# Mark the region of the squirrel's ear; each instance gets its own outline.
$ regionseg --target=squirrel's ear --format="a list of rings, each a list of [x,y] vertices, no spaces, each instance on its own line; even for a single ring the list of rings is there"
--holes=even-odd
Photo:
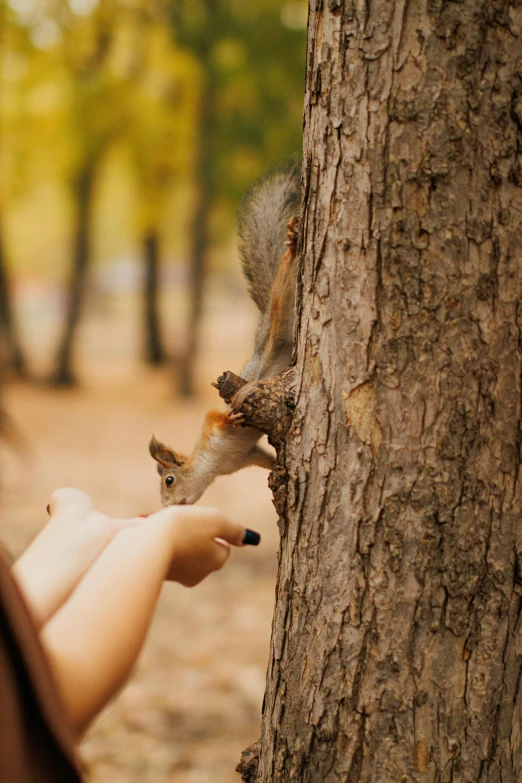
[[[153,436],[149,443],[149,451],[154,460],[158,462],[160,466],[166,469],[171,469],[174,467],[179,467],[184,464],[184,460],[171,449],[160,442]]]

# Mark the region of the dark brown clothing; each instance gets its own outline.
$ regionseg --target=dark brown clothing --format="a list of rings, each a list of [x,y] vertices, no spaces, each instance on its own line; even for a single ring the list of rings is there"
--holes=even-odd
[[[0,783],[79,783],[82,779],[75,753],[72,733],[57,692],[47,661],[23,598],[11,575],[3,554],[0,552]]]

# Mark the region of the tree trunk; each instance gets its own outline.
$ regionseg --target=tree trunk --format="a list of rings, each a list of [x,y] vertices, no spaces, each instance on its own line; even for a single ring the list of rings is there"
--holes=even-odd
[[[156,366],[162,364],[166,357],[161,337],[158,308],[159,298],[159,273],[160,269],[159,248],[159,239],[157,231],[149,230],[143,238],[143,250],[145,266],[144,303],[144,355],[147,363]]]
[[[212,179],[212,133],[214,121],[215,90],[213,76],[210,71],[205,76],[200,103],[198,132],[199,136],[195,175],[194,179],[196,200],[191,231],[191,248],[189,260],[190,277],[189,290],[189,313],[187,321],[187,333],[184,353],[181,357],[177,369],[179,373],[179,391],[184,396],[192,396],[195,390],[194,383],[195,366],[199,354],[200,334],[201,327],[204,283],[207,270],[207,259],[209,243],[209,218],[212,199],[213,184]]]
[[[57,385],[68,386],[77,383],[72,369],[74,342],[76,335],[85,293],[87,271],[90,261],[93,200],[97,167],[97,161],[93,158],[89,158],[85,162],[74,183],[74,197],[76,205],[76,223],[74,237],[72,270],[69,284],[66,316],[63,335],[58,352],[56,369],[51,382]]]
[[[303,257],[297,324],[296,409],[286,447],[287,484],[280,524],[282,534],[275,614],[262,731],[258,783],[418,782],[501,783],[521,781],[520,615],[522,587],[520,552],[521,511],[522,231],[522,5],[500,0],[412,3],[401,0],[311,0],[305,114]]]
[[[26,365],[13,315],[11,292],[7,271],[2,226],[0,222],[0,343],[2,343],[2,362],[7,371],[12,370],[19,378],[25,374]]]

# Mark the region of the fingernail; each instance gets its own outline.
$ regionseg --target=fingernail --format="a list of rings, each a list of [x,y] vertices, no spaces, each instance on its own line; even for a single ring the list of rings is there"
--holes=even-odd
[[[246,528],[245,533],[243,540],[243,545],[250,545],[257,546],[260,542],[261,538],[260,534],[256,532]]]

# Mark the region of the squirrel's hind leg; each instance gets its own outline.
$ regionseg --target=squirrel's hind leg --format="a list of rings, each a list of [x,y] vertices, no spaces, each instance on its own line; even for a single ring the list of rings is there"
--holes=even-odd
[[[272,469],[275,463],[275,456],[260,446],[256,445],[252,449],[248,454],[246,464],[249,466],[258,466],[272,471]]]
[[[298,234],[299,224],[299,219],[296,215],[288,222],[287,226],[288,230],[287,235],[288,239],[285,241],[285,245],[289,248],[293,259],[295,257],[297,249]]]

